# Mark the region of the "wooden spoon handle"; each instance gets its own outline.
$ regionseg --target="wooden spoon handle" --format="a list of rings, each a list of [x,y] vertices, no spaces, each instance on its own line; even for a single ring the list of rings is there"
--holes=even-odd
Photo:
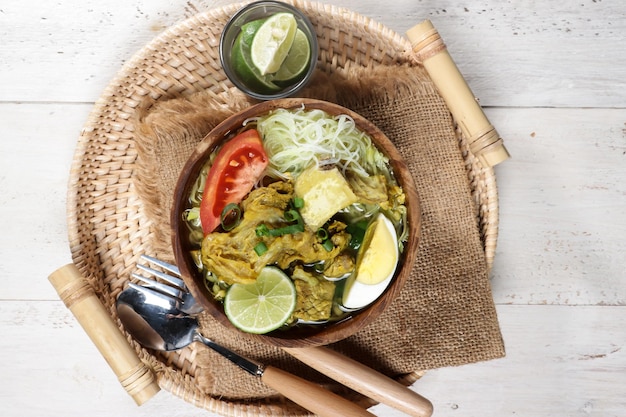
[[[96,346],[116,375],[124,388],[132,397],[137,405],[141,405],[157,393],[160,389],[151,369],[141,361],[94,292],[91,287],[74,264],[69,264],[55,271],[49,276],[49,280],[58,293],[61,299],[72,313]]]
[[[282,348],[287,352],[301,361],[329,377],[354,390],[375,400],[415,417],[430,417],[433,412],[432,402],[411,390],[407,387],[363,364],[328,348],[322,347],[308,347],[306,348]]]
[[[342,397],[318,385],[277,368],[268,365],[264,370],[261,378],[265,384],[279,392],[286,397],[315,414],[321,417],[334,417],[338,416],[347,417],[371,417],[375,415]]]

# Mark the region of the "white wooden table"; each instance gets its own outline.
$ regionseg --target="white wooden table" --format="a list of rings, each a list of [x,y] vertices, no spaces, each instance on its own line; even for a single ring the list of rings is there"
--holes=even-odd
[[[426,18],[432,20],[490,119],[502,135],[513,158],[496,168],[500,198],[500,233],[493,275],[493,290],[507,351],[505,359],[430,372],[412,387],[433,401],[437,416],[471,417],[626,416],[626,4],[621,0],[544,1],[448,0],[333,0],[336,4],[366,15],[400,33]],[[66,234],[65,198],[69,169],[78,135],[95,100],[124,62],[160,31],[200,11],[227,3],[223,1],[185,0],[61,0],[46,2],[31,0],[4,0],[0,6],[0,249],[0,407],[2,416],[138,416],[163,417],[211,415],[163,391],[142,407],[136,407],[46,279],[53,270],[71,261]],[[375,406],[372,411],[381,416],[401,416],[386,406]]]

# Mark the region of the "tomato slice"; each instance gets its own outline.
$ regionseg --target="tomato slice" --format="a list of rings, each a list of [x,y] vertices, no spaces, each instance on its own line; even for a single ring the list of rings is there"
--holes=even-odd
[[[200,216],[203,232],[207,234],[215,230],[220,223],[220,216],[225,207],[231,203],[240,203],[258,181],[269,162],[268,158],[257,130],[251,129],[243,132],[226,142],[218,152],[208,174],[200,208]]]

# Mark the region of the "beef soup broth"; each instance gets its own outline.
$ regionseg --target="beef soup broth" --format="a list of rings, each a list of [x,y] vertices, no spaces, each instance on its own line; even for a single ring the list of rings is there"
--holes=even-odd
[[[295,110],[277,109],[263,116],[247,120],[238,133],[253,129],[258,132],[268,159],[267,166],[250,191],[239,201],[230,202],[221,214],[222,223],[210,232],[203,231],[200,213],[203,193],[207,183],[216,180],[208,175],[222,145],[214,150],[198,176],[188,197],[188,206],[183,216],[188,229],[190,253],[206,287],[216,300],[222,301],[232,283],[252,283],[262,268],[269,265],[279,267],[293,280],[297,294],[296,310],[283,328],[298,326],[317,326],[343,320],[375,300],[392,279],[408,236],[407,213],[404,191],[398,183],[387,157],[377,149],[368,135],[358,129],[348,115],[331,116],[321,110],[300,108]],[[347,307],[347,291],[364,291],[365,296],[355,295]],[[389,259],[395,259],[386,271],[370,265],[389,263]],[[357,273],[370,274],[378,283],[360,279]]]

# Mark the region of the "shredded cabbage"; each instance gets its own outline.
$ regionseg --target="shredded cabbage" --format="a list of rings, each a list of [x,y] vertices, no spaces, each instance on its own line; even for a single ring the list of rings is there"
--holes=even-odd
[[[267,172],[270,177],[285,179],[297,176],[314,161],[319,165],[334,164],[345,175],[349,171],[357,175],[365,177],[382,171],[386,173],[388,159],[374,146],[370,137],[356,127],[354,120],[347,115],[330,116],[322,110],[301,108],[296,110],[278,109],[261,117],[250,119],[246,123],[254,122],[261,136],[270,161]]]

